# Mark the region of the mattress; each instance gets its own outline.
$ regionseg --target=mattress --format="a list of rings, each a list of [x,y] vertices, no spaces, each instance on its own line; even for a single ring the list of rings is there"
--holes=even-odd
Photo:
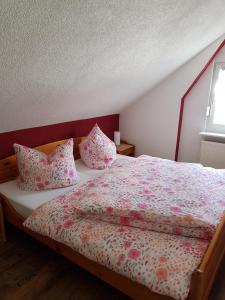
[[[26,218],[39,206],[68,191],[74,189],[74,185],[68,187],[50,190],[40,191],[24,191],[19,189],[17,185],[16,180],[14,180],[1,184],[0,185],[0,194],[6,197],[11,204],[18,213],[25,218]],[[79,181],[84,181],[90,178],[95,177],[106,171],[104,170],[97,170],[88,168],[82,161],[83,160],[79,159],[75,161],[75,162],[78,175]],[[122,157],[118,153],[117,158]]]

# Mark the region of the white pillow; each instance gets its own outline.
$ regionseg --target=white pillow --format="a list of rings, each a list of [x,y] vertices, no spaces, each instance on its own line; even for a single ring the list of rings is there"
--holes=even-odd
[[[72,185],[76,183],[78,178],[75,165],[73,154],[73,139],[69,139],[64,143],[58,146],[53,152],[48,155],[37,150],[23,146],[18,144],[14,144],[14,146],[19,172],[18,185],[22,190],[33,191],[50,189],[64,187]]]
[[[83,161],[89,168],[101,170],[101,169],[105,169],[111,166],[111,165],[116,158],[116,147],[114,143],[104,134],[98,126],[97,124],[96,124],[91,131],[87,137],[83,142],[79,144],[79,147],[81,158]]]

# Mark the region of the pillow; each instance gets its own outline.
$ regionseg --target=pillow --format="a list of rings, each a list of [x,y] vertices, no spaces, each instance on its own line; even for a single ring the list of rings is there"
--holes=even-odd
[[[64,143],[58,146],[53,152],[48,155],[37,150],[26,147],[18,144],[14,144],[14,146],[19,172],[18,185],[20,189],[28,191],[34,191],[50,189],[64,187],[72,185],[77,182],[77,174],[73,154],[73,139],[69,139]]]
[[[96,124],[91,131],[85,140],[81,143],[79,145],[80,154],[83,161],[89,168],[101,170],[101,169],[105,169],[111,166],[111,165],[116,158],[116,147],[114,143],[104,134],[98,126],[97,124]]]

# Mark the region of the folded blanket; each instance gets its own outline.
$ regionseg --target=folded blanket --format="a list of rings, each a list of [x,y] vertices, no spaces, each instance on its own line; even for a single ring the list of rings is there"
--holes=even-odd
[[[158,293],[170,296],[178,300],[186,300],[189,291],[191,275],[201,261],[209,242],[225,210],[225,171],[205,168],[198,164],[185,164],[146,156],[142,156],[136,159],[123,158],[116,161],[108,171],[98,177],[76,185],[73,190],[62,195],[44,204],[38,208],[25,220],[24,225],[30,229],[69,246],[88,258],[138,282]]]
[[[75,213],[64,214],[59,207],[59,202],[52,202],[50,207],[50,202],[40,208],[24,223],[30,229],[47,236],[68,246],[88,258],[118,273],[144,285],[154,292],[172,297],[177,300],[185,300],[188,296],[190,285],[191,275],[200,263],[205,252],[208,246],[208,241],[204,240],[145,230],[128,226],[122,226],[88,219],[78,218]],[[54,213],[54,209],[59,211]]]
[[[83,184],[79,184],[71,191],[55,199],[44,205],[44,210],[49,212],[48,218],[53,218],[59,223],[61,218],[69,220],[74,213],[77,218],[83,218],[95,220],[100,220],[105,222],[141,228],[142,229],[175,234],[206,239],[210,239],[215,231],[216,227],[224,213],[225,209],[225,171],[209,168],[205,168],[199,164],[179,163],[167,160],[146,156],[141,156],[136,159],[128,159],[124,158],[117,160],[107,172],[92,180],[89,180]],[[38,212],[34,212],[31,218],[34,218]],[[25,224],[29,224],[28,220]]]

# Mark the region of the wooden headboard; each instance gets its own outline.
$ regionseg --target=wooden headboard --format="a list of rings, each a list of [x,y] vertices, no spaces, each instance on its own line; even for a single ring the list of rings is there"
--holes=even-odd
[[[13,155],[0,160],[0,183],[15,179],[18,175],[18,172],[16,160],[16,157],[17,156]],[[62,141],[58,141],[42,145],[39,146],[34,148],[44,153],[48,154],[52,152],[55,148],[65,142],[65,140],[60,140]],[[79,159],[80,157],[79,149],[78,145],[86,138],[84,137],[77,137],[79,138],[74,138],[74,159]]]

